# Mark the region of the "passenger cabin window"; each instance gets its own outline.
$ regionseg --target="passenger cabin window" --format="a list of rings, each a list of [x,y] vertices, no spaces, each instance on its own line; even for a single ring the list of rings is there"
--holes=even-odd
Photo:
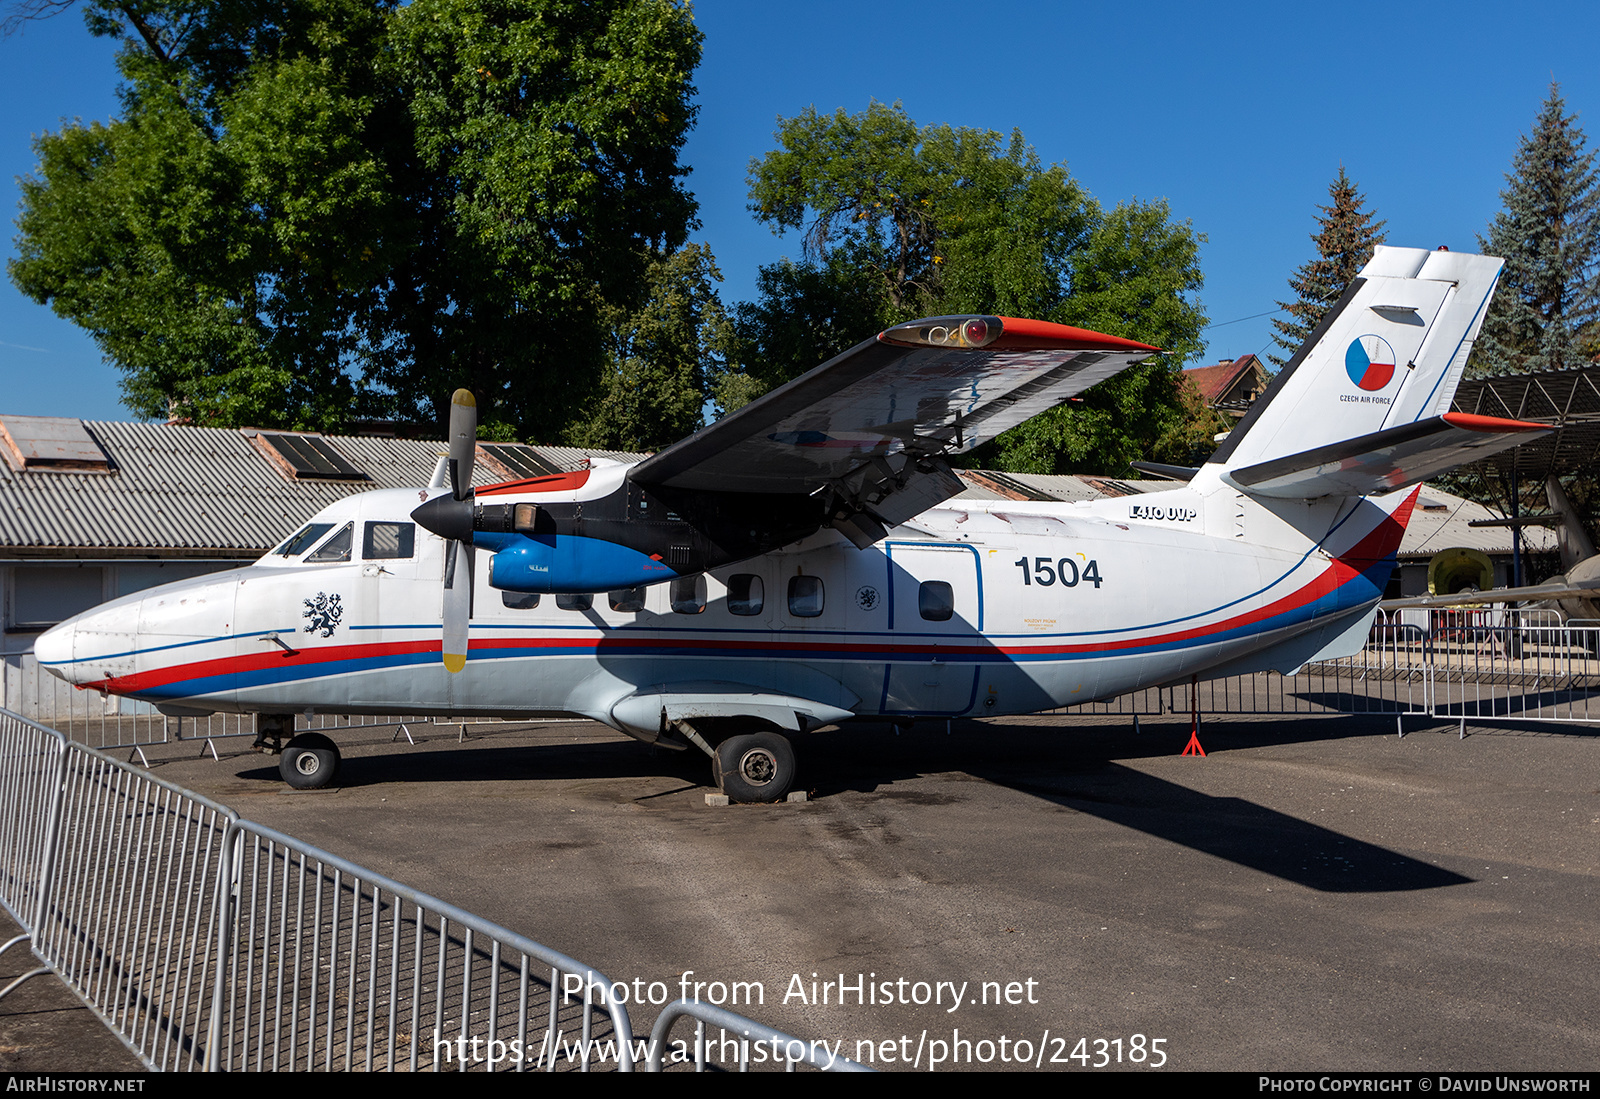
[[[919,613],[924,620],[946,622],[952,618],[954,609],[953,588],[947,581],[924,581],[919,588]]]
[[[737,616],[752,616],[760,614],[763,608],[764,594],[764,585],[761,576],[754,574],[733,574],[727,580],[727,606],[730,613]]]
[[[593,600],[593,595],[588,593],[582,594],[556,594],[556,604],[559,609],[571,611],[587,611],[592,608]]]
[[[674,613],[690,615],[702,613],[705,609],[707,588],[704,574],[675,578],[670,584],[670,596],[671,608]]]
[[[608,593],[608,602],[612,611],[622,613],[636,613],[645,610],[645,588],[641,586],[615,590]]]
[[[818,617],[824,612],[824,590],[821,578],[801,575],[791,578],[788,585],[788,604],[790,613],[797,617]]]
[[[315,544],[334,527],[328,522],[308,525],[292,536],[274,552],[285,557],[298,556]]]
[[[522,593],[507,591],[502,591],[502,604],[507,608],[517,610],[531,610],[538,607],[540,599],[539,593]]]
[[[411,523],[379,522],[366,522],[364,530],[362,557],[367,560],[381,560],[408,559],[414,556],[415,525]]]
[[[333,563],[350,561],[353,538],[353,524],[347,524],[305,560],[309,563]]]

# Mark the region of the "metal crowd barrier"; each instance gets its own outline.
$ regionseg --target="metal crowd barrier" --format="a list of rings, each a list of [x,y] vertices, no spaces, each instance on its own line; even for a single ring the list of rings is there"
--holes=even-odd
[[[1143,716],[1197,712],[1201,714],[1317,714],[1322,713],[1424,715],[1430,713],[1430,648],[1425,632],[1417,626],[1382,623],[1374,626],[1366,647],[1353,657],[1309,663],[1291,677],[1272,672],[1238,675],[1143,689],[1113,699],[1066,708],[1054,712]]]
[[[0,652],[0,708],[46,723],[74,739],[100,748],[133,747],[166,742],[169,738],[169,721],[147,704],[72,687],[39,665],[31,649]]]
[[[230,810],[17,715],[0,713],[0,903],[24,930],[33,951],[149,1068],[171,1070],[358,1068],[587,1070],[601,1064],[629,1071],[642,1052],[634,1045],[625,1007],[610,1001],[611,982],[600,971],[453,906],[263,826],[239,820]]]
[[[64,738],[42,726],[0,710],[0,903],[20,927],[37,927],[46,869],[54,838],[53,825],[57,818]]]
[[[43,965],[17,978],[0,996],[33,976],[54,972],[151,1070],[281,1070],[586,1071],[605,1067],[627,1072],[648,1058],[648,1044],[635,1041],[626,1009],[603,972],[449,904],[262,825],[19,715],[0,709],[0,903],[25,932],[0,950],[27,942]],[[716,1018],[743,1033],[801,1041],[725,1011]]]
[[[1356,656],[1308,664],[1293,676],[1259,673],[1149,689],[1104,702],[1075,707],[1069,712],[1142,715],[1190,712],[1192,689],[1200,715],[1314,713],[1412,715],[1461,720],[1476,719],[1573,723],[1600,722],[1600,624],[1553,623],[1552,611],[1501,612],[1421,612],[1421,621],[1378,623],[1364,649]]]
[[[454,906],[258,824],[240,821],[231,829],[227,866],[233,908],[218,941],[217,970],[227,976],[216,988],[208,1068],[226,1070],[325,1070],[542,1071],[608,1065],[630,1072],[637,1057],[626,1008],[610,996],[611,980],[587,965]],[[595,1005],[605,1011],[597,1025]]]
[[[224,835],[236,816],[226,808],[11,713],[0,710],[0,741],[5,753],[0,792],[8,840],[0,850],[0,900],[27,935],[32,950],[149,1068],[197,1068],[204,1053],[196,1037],[204,1033],[213,979],[210,947],[218,930],[220,866]]]
[[[210,742],[226,738],[255,737],[258,731],[256,714],[217,713],[182,718],[165,716],[146,703],[75,688],[39,665],[31,649],[0,652],[0,707],[40,722],[78,742],[104,749],[126,748],[135,749],[178,741]],[[295,715],[294,731],[334,731],[365,728],[395,728],[407,738],[414,727],[454,726],[464,740],[469,727],[504,724],[504,719],[453,715],[345,715],[315,713]]]
[[[714,1049],[719,1055],[732,1049],[739,1072],[749,1072],[753,1049],[760,1061],[776,1064],[781,1060],[786,1072],[794,1072],[799,1063],[826,1071],[849,1072],[873,1072],[871,1068],[830,1051],[825,1042],[804,1040],[711,1004],[691,999],[681,999],[666,1006],[657,1018],[648,1045],[648,1072],[663,1072],[672,1027],[682,1018],[694,1018],[696,1026],[692,1047],[695,1072],[705,1072]],[[710,1037],[708,1025],[720,1028],[717,1038]]]
[[[1431,712],[1436,717],[1512,720],[1585,723],[1600,722],[1600,626],[1502,626],[1467,624],[1440,633],[1433,639]]]

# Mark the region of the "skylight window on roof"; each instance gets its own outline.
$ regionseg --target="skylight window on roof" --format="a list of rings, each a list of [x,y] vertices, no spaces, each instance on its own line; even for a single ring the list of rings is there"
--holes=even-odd
[[[109,473],[113,470],[108,456],[79,419],[7,415],[0,423],[0,451],[14,470],[78,473]]]
[[[367,474],[352,464],[339,453],[328,440],[320,436],[261,432],[256,435],[257,444],[288,475],[296,480],[330,480],[363,481],[370,479]]]
[[[532,447],[521,444],[480,444],[480,450],[496,464],[502,467],[515,479],[525,479],[558,474],[566,471],[539,455]]]

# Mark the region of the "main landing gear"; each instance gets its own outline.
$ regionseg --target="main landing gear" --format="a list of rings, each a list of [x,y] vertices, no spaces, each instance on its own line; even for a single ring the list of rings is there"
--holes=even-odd
[[[771,731],[730,737],[717,744],[713,767],[718,786],[732,801],[762,803],[781,801],[785,797],[794,781],[796,768],[793,749],[786,737]]]
[[[796,773],[794,750],[788,739],[780,733],[769,731],[724,736],[713,746],[693,724],[681,720],[675,723],[677,732],[711,758],[714,784],[733,801],[745,803],[769,803],[784,800],[794,782]]]

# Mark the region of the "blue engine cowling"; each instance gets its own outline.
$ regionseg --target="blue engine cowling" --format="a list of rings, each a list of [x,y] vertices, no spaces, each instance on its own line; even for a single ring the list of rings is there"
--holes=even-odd
[[[491,550],[489,584],[496,589],[527,593],[594,593],[661,582],[678,576],[676,570],[646,554],[609,541],[573,535],[531,538],[524,535],[477,532],[473,538],[474,545]]]

